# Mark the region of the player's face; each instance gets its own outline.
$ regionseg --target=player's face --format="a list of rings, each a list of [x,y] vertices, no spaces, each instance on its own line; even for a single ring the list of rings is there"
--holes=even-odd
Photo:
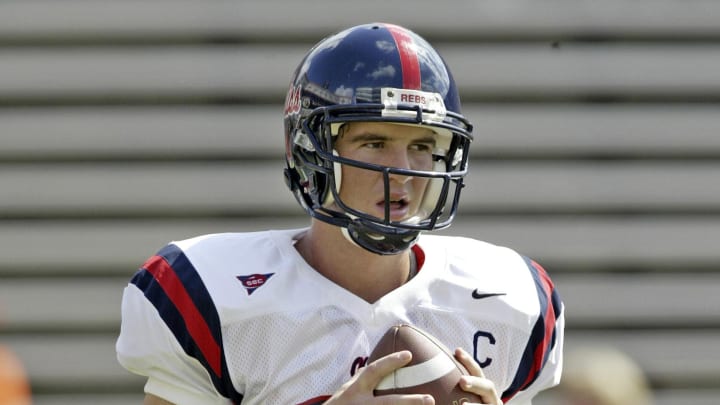
[[[436,134],[427,128],[386,123],[368,122],[356,122],[344,125],[334,146],[340,156],[350,159],[388,167],[427,171],[432,170],[433,164],[432,154],[435,148]],[[385,217],[385,205],[384,182],[382,173],[363,169],[342,164],[342,175],[340,197],[344,203],[350,207],[378,218]],[[390,174],[390,219],[394,221],[402,221],[417,214],[429,180],[428,178]]]

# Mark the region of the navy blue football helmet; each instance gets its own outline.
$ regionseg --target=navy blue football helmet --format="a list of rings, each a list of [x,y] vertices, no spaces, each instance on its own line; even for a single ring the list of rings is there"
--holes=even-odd
[[[472,125],[461,113],[461,105],[456,85],[448,67],[433,47],[417,34],[394,24],[374,23],[350,28],[322,40],[309,51],[294,73],[286,99],[284,113],[286,152],[285,180],[288,186],[302,207],[314,218],[341,227],[346,237],[361,247],[378,254],[396,254],[410,248],[416,241],[421,231],[448,227],[456,214],[460,193],[468,167],[469,145],[472,139]],[[436,133],[438,141],[433,154],[433,169],[422,171],[382,166],[344,158],[335,152],[334,143],[342,125],[350,122],[386,122],[426,127]],[[378,217],[350,207],[340,198],[341,174],[343,164],[381,173],[385,183],[385,216]],[[428,183],[419,213],[401,221],[391,220],[389,183],[391,175],[428,178]]]

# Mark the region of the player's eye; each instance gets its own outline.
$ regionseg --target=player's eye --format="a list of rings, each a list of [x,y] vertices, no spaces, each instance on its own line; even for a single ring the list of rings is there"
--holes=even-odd
[[[433,150],[433,145],[426,143],[418,143],[416,144],[412,144],[410,147],[411,150],[419,152],[432,152]]]
[[[379,149],[384,147],[384,142],[376,141],[372,141],[374,142],[367,142],[363,144],[363,148],[364,147],[371,149]]]

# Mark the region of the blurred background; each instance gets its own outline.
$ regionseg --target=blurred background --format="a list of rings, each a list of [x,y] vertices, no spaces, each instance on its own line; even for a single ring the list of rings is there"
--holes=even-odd
[[[465,114],[476,124],[472,167],[459,216],[448,232],[511,246],[547,267],[567,305],[567,348],[610,346],[628,356],[643,372],[658,404],[717,405],[720,390],[720,3],[715,0],[546,0],[453,0],[368,0],[351,2],[308,0],[187,1],[183,0],[8,0],[0,2],[0,344],[18,357],[29,379],[34,405],[141,403],[143,381],[118,366],[114,351],[122,289],[139,265],[167,242],[203,233],[301,227],[309,222],[282,183],[282,107],[290,75],[307,49],[327,34],[358,23],[384,21],[402,24],[426,37],[447,58],[460,88]],[[561,391],[552,389],[535,402],[541,405],[561,403]]]

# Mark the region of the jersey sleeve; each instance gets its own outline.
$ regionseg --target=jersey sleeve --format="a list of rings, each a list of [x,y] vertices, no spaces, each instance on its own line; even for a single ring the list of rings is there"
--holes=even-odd
[[[118,360],[122,366],[134,373],[149,377],[144,391],[177,404],[195,404],[199,405],[220,404],[229,404],[228,399],[220,396],[215,390],[207,372],[198,361],[185,354],[172,333],[160,317],[157,311],[136,286],[131,284],[126,287],[123,294],[121,331],[116,346]]]
[[[169,245],[156,255],[150,258],[136,274],[124,291],[122,305],[122,321],[120,334],[116,346],[118,360],[128,371],[149,377],[144,391],[178,404],[230,404],[233,400],[239,404],[243,396],[235,391],[230,381],[224,356],[219,319],[212,300],[195,268],[178,246]]]
[[[515,405],[528,405],[537,393],[558,384],[561,376],[564,335],[564,305],[551,279],[543,267],[529,258],[524,258],[535,284],[539,306],[538,318],[532,330],[519,365],[516,371],[514,380],[510,387],[502,394],[502,398],[505,403]]]

